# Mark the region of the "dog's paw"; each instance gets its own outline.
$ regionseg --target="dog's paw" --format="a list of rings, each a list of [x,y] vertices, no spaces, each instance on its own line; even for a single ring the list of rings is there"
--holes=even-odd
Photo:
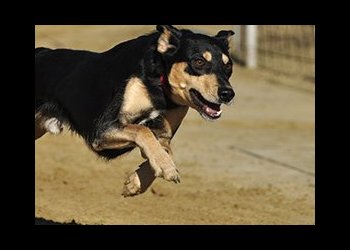
[[[135,172],[128,176],[124,184],[124,186],[122,194],[124,197],[128,197],[137,195],[141,193],[141,183],[139,178],[136,172]]]
[[[168,181],[172,181],[179,184],[180,180],[179,172],[177,169],[173,161],[169,155],[164,151],[163,152],[158,154],[154,159],[150,160],[150,163],[154,171],[155,176],[157,177],[161,177]]]
[[[173,181],[175,183],[180,183],[180,177],[178,169],[174,168],[165,168],[167,169],[163,169],[163,173],[162,177],[166,180],[169,181]]]
[[[146,161],[141,164],[137,170],[129,175],[126,180],[124,184],[124,187],[122,195],[125,197],[133,196],[141,194],[145,192],[152,184],[156,177],[155,178],[154,172],[150,165],[149,161]]]

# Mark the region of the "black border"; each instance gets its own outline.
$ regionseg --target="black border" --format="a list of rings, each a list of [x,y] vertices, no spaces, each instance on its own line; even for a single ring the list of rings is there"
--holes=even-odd
[[[320,199],[320,168],[317,167],[316,176],[317,183],[316,194],[316,226],[266,226],[262,225],[248,226],[101,226],[79,226],[75,227],[69,226],[48,227],[36,225],[34,220],[35,208],[34,178],[35,172],[35,148],[33,140],[34,122],[29,125],[26,137],[29,141],[27,148],[30,160],[34,166],[30,167],[26,159],[25,177],[20,184],[27,183],[24,191],[28,191],[30,199],[26,203],[31,205],[28,210],[28,222],[37,239],[51,237],[64,236],[78,239],[91,237],[135,239],[137,237],[147,238],[155,244],[162,238],[168,240],[174,239],[174,244],[170,244],[176,246],[176,242],[179,238],[190,239],[198,239],[205,243],[211,239],[215,240],[228,239],[242,240],[248,245],[271,240],[287,240],[291,243],[295,240],[301,240],[314,242],[315,237],[320,234],[321,228],[319,197]],[[77,12],[73,9],[54,12],[37,9],[35,13],[33,23],[29,26],[28,44],[34,43],[30,34],[34,35],[33,25],[40,24],[153,24],[163,23],[184,24],[290,24],[317,24],[316,33],[317,41],[321,40],[319,20],[315,19],[313,6],[309,8],[304,8],[301,14],[300,7],[292,4],[287,13],[285,9],[281,11],[274,9],[270,9],[270,13],[256,7],[256,11],[242,7],[235,10],[225,12],[225,7],[218,10],[210,8],[208,16],[202,13],[208,14],[208,6],[201,8],[196,8],[195,14],[184,5],[171,7],[171,13],[167,4],[163,3],[166,11],[162,10],[148,11],[143,15],[132,13],[132,9],[123,6],[113,14],[114,6],[108,10],[113,13],[105,14],[107,6],[96,8],[90,12],[80,10]],[[31,73],[35,80],[35,75],[32,70],[24,79],[29,90],[23,90],[23,100],[28,99],[22,107],[29,109],[27,120],[32,119],[33,108],[28,103],[34,103],[33,97],[28,94],[34,92],[34,88],[32,88],[27,76]],[[316,78],[317,86],[315,95],[321,94],[320,86],[319,68],[317,65]],[[319,135],[320,127],[316,118],[316,138]],[[317,54],[316,59],[318,65],[319,47],[317,42],[316,50]],[[119,15],[122,11],[126,11],[126,16]],[[22,45],[23,34],[20,34],[20,42]],[[29,52],[29,62],[32,58],[32,52]],[[252,237],[258,241],[246,241]],[[316,108],[316,117],[320,114]],[[32,47],[28,47],[28,51],[32,51]],[[315,101],[319,103],[318,96]],[[132,15],[127,15],[129,10]],[[319,140],[315,138],[317,145]],[[28,181],[29,176],[33,177]]]

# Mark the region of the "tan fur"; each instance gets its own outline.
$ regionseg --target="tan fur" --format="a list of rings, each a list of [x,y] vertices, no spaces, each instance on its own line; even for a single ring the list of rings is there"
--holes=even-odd
[[[190,88],[193,88],[200,92],[205,99],[212,102],[217,102],[218,98],[217,94],[219,85],[215,74],[211,74],[198,76],[193,76],[188,74],[185,70],[188,65],[184,61],[179,63],[175,63],[172,67],[169,76],[169,82],[171,86],[171,97],[173,101],[181,105],[188,105],[194,108],[194,105],[192,104],[189,92],[188,92]]]
[[[167,110],[164,116],[164,124],[165,130],[169,131],[170,134],[173,135],[175,131],[180,125],[182,121],[186,115],[188,111],[189,107],[187,106],[181,106],[174,109]]]
[[[153,130],[157,137],[164,150],[172,156],[172,152],[170,146],[170,141],[176,130],[180,125],[187,113],[189,108],[188,106],[180,106],[174,109],[167,110],[163,116],[163,127],[160,129]]]
[[[170,31],[165,29],[163,33],[160,36],[158,40],[158,42],[157,51],[161,53],[165,53],[168,49],[173,47],[174,46],[169,43],[171,35]]]
[[[181,106],[172,110],[167,110],[164,116],[163,129],[154,131],[156,134],[161,145],[166,152],[171,156],[172,152],[170,146],[170,141],[172,136],[181,123],[188,111],[188,106]],[[123,194],[126,198],[126,196],[133,196],[145,192],[155,179],[152,168],[149,163],[149,161],[146,161],[142,164],[141,164],[137,170],[129,175],[126,180],[124,184]]]
[[[203,53],[203,57],[209,62],[212,60],[212,56],[211,52],[207,51]]]
[[[122,116],[120,117],[125,119],[123,120],[122,118],[122,122],[127,123],[144,110],[150,109],[153,106],[151,101],[147,90],[145,86],[139,78],[135,77],[133,77],[128,81],[125,92],[124,96],[124,100],[121,109]]]
[[[94,149],[98,151],[105,149],[116,149],[126,147],[132,145],[137,145],[144,154],[148,159],[153,170],[156,177],[157,176],[162,177],[167,180],[177,182],[179,181],[179,177],[178,172],[174,163],[170,156],[166,152],[161,145],[152,132],[149,128],[141,125],[133,124],[129,124],[124,127],[120,129],[112,129],[104,133],[100,141],[93,143]]]
[[[122,195],[125,197],[132,196],[145,192],[155,179],[154,171],[150,165],[149,161],[145,161],[140,165],[138,169],[129,175],[126,179],[123,190]]]
[[[224,54],[222,54],[222,60],[224,64],[227,64],[229,62],[229,58]]]

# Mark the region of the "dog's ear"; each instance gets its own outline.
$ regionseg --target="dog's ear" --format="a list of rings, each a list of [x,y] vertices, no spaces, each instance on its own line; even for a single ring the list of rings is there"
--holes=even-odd
[[[215,37],[216,38],[223,42],[227,48],[228,46],[229,48],[229,38],[235,34],[232,30],[222,30],[220,31],[219,31]]]
[[[159,37],[157,47],[157,51],[163,54],[173,55],[176,52],[179,47],[180,39],[182,34],[181,31],[170,25],[157,25],[157,28],[156,26],[157,31],[161,33]]]

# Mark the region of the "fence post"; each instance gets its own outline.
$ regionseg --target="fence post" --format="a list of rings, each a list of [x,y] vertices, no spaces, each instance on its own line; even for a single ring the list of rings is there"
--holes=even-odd
[[[256,68],[257,66],[257,25],[247,25],[246,28],[246,46],[247,50],[246,57],[246,66],[249,68]]]

